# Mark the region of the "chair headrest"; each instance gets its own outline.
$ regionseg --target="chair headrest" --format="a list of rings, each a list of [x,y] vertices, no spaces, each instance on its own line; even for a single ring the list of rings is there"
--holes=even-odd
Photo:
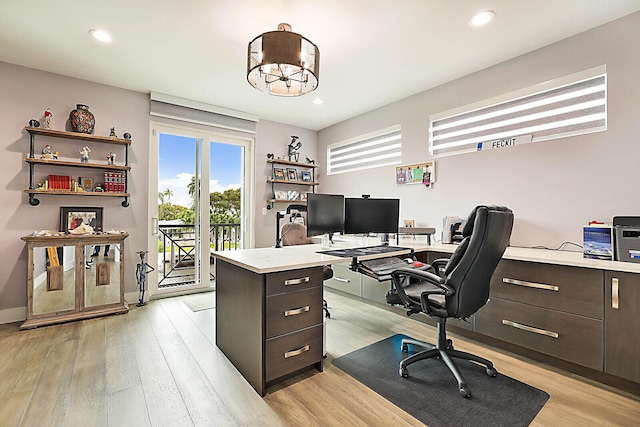
[[[485,208],[492,211],[511,212],[509,208],[503,206],[491,205],[478,205],[472,210],[467,219],[464,227],[462,233],[463,237],[468,237],[472,234],[477,212],[481,209]]]

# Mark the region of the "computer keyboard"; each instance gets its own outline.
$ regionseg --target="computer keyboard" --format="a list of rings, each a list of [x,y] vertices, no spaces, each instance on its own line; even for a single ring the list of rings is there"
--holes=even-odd
[[[361,265],[375,273],[384,272],[390,272],[396,269],[408,267],[409,265],[408,263],[397,257],[385,257],[383,258],[379,258],[367,260],[360,261]]]

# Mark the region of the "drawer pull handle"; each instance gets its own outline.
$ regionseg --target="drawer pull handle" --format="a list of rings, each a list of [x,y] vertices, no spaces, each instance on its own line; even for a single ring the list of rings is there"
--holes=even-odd
[[[612,278],[612,309],[619,309],[619,279],[617,278]]]
[[[305,277],[293,279],[285,280],[284,283],[285,286],[303,284],[303,283],[307,283],[310,281],[310,277],[308,276]]]
[[[554,338],[560,338],[558,333],[545,330],[521,324],[511,321],[503,319],[502,324],[526,331]]]
[[[350,280],[348,279],[343,278],[334,276],[334,279],[337,281],[345,283],[350,283]]]
[[[309,350],[310,349],[309,345],[306,345],[298,349],[289,351],[284,353],[284,357],[285,359],[291,357],[297,356]]]
[[[297,315],[301,314],[310,310],[310,306],[305,306],[296,309],[292,309],[284,311],[284,315],[285,317]]]
[[[538,283],[525,281],[514,279],[504,278],[501,280],[505,283],[516,285],[533,288],[540,289],[548,290],[558,292],[560,287],[553,285],[542,284]]]

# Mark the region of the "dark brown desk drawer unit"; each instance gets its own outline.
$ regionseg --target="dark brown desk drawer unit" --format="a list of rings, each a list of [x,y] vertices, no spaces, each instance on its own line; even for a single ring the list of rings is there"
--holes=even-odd
[[[604,328],[604,288],[602,271],[583,268],[507,260],[502,260],[492,278],[490,301],[475,315],[475,331],[493,337],[590,368],[603,370]]]
[[[323,347],[323,333],[322,284],[323,274],[322,267],[311,268],[266,274],[265,331],[265,379],[267,383],[315,364],[318,369],[322,371]]]
[[[489,302],[476,313],[475,322],[476,331],[535,351],[549,355],[597,370],[603,370],[603,335],[604,325],[602,320],[586,317],[492,297]]]

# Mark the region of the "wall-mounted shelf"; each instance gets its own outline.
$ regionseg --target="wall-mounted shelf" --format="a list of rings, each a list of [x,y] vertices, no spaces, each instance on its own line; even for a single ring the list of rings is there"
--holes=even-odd
[[[306,187],[315,193],[315,187],[320,184],[315,179],[315,170],[318,166],[312,163],[304,163],[278,159],[268,159],[267,163],[271,164],[271,177],[267,178],[267,182],[271,184],[272,194],[272,198],[267,200],[267,208],[272,209],[275,203],[290,203],[305,204],[306,200],[282,198],[277,196],[277,192],[276,188],[286,188],[286,186],[299,186]],[[296,179],[287,179],[288,175],[287,169],[296,169]],[[284,177],[278,177],[276,173],[278,166],[282,166]],[[309,176],[309,180],[304,180],[300,177],[304,171]]]
[[[26,126],[25,129],[30,135],[30,144],[29,155],[25,160],[29,165],[29,188],[23,191],[29,195],[29,204],[33,206],[39,205],[40,201],[34,195],[63,195],[105,197],[120,197],[125,198],[121,204],[124,208],[130,205],[128,199],[131,195],[127,191],[127,172],[131,170],[129,163],[128,150],[132,140],[113,137],[86,134],[49,129],[37,128]],[[99,169],[105,171],[121,171],[125,172],[124,183],[124,192],[107,192],[79,191],[52,189],[45,189],[37,188],[34,175],[36,165],[48,167],[73,167],[87,169]],[[40,159],[35,157],[35,136],[51,137],[84,141],[119,145],[124,147],[125,155],[125,165],[114,165],[94,163],[83,163],[80,161],[72,161],[52,159]]]

